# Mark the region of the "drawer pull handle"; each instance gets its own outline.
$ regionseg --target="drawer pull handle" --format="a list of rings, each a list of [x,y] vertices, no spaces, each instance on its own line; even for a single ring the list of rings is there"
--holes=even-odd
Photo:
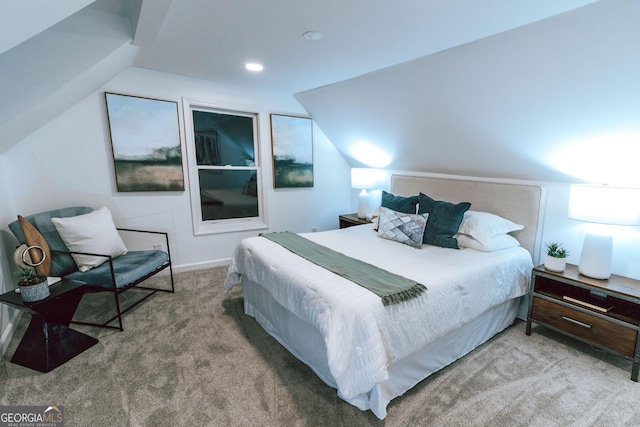
[[[591,329],[592,326],[588,324],[578,321],[569,317],[563,316],[562,315],[562,319],[575,324],[586,328]]]

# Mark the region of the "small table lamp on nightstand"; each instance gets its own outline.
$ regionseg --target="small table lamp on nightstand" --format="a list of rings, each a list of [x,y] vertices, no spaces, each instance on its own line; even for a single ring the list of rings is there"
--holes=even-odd
[[[365,168],[351,168],[351,178],[352,188],[361,190],[358,200],[358,205],[357,216],[362,219],[365,218],[369,208],[369,197],[367,190],[378,188],[380,185],[379,171],[375,169]]]
[[[593,223],[617,225],[640,225],[640,188],[616,187],[589,185],[572,185],[570,191],[569,218]],[[612,236],[587,232],[580,259],[579,272],[584,275],[596,279],[608,279],[611,274],[612,248]]]

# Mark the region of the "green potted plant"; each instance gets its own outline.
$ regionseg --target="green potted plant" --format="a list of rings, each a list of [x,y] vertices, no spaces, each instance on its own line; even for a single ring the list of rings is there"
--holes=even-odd
[[[562,272],[566,267],[566,258],[569,254],[569,251],[564,248],[561,243],[556,242],[552,242],[546,244],[547,252],[544,265],[547,270],[558,272]]]
[[[49,296],[49,289],[47,277],[37,273],[34,268],[22,268],[15,274],[19,286],[21,297],[24,302],[33,302],[41,300]]]

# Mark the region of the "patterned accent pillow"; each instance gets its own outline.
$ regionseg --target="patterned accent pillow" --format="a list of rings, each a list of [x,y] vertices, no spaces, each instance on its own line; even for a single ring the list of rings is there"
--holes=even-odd
[[[398,212],[381,206],[380,210],[379,221],[378,236],[387,239],[406,244],[415,248],[421,248],[424,231],[429,213],[421,214],[410,214]]]

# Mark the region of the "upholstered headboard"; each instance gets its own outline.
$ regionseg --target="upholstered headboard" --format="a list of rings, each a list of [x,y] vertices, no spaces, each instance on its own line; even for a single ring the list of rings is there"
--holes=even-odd
[[[471,210],[488,212],[501,216],[526,227],[522,231],[512,233],[524,247],[531,253],[534,263],[538,263],[545,197],[545,192],[543,187],[533,185],[508,183],[489,181],[421,176],[398,175],[394,174],[391,178],[391,192],[396,195],[408,196],[423,193],[434,199],[448,201],[454,203],[471,202]]]

